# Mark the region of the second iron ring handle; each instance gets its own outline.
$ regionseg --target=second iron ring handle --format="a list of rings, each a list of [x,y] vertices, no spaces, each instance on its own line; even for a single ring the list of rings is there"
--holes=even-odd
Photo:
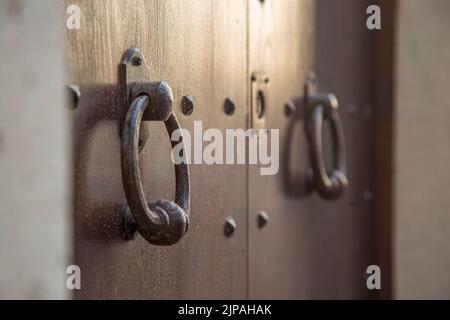
[[[149,243],[160,245],[172,245],[179,241],[187,232],[189,221],[190,198],[189,173],[188,166],[185,161],[179,164],[175,164],[176,187],[175,202],[166,200],[158,200],[152,203],[147,202],[143,187],[139,166],[139,134],[143,116],[146,111],[151,104],[151,96],[147,94],[141,94],[136,97],[129,107],[122,129],[121,162],[123,183],[129,210],[134,221],[128,221]],[[182,135],[180,125],[174,113],[170,111],[168,118],[164,120],[165,126],[170,137],[175,130],[179,130]],[[161,94],[171,96],[167,99],[155,99],[168,103],[168,108],[172,106],[171,89],[165,82],[153,87],[152,90],[156,90],[155,95]],[[173,147],[176,142],[171,141]],[[180,140],[184,139],[181,134]]]
[[[335,199],[339,197],[348,186],[348,181],[346,173],[346,152],[344,136],[342,125],[338,112],[338,102],[336,98],[333,94],[322,94],[312,98],[310,106],[311,109],[309,122],[311,153],[311,158],[314,178],[313,179],[315,188],[322,197],[328,199]],[[334,159],[334,168],[328,172],[325,163],[323,145],[323,124],[325,120],[329,120],[331,125],[333,141]]]

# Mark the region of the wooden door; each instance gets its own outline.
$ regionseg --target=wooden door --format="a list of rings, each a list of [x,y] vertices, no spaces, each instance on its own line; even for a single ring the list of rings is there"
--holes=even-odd
[[[121,179],[119,130],[121,115],[118,100],[118,66],[125,51],[133,47],[140,48],[153,75],[149,81],[165,81],[172,87],[174,98],[174,109],[183,129],[193,130],[194,121],[201,120],[203,128],[246,128],[247,42],[246,30],[247,20],[246,2],[238,0],[229,1],[179,0],[160,1],[152,0],[72,1],[66,3],[78,5],[81,12],[81,29],[68,31],[68,55],[71,82],[78,84],[81,90],[81,101],[74,112],[75,122],[74,169],[75,211],[75,264],[80,265],[82,276],[82,289],[77,292],[77,298],[245,298],[247,294],[247,194],[245,166],[191,165],[191,212],[189,232],[177,245],[165,247],[151,245],[140,236],[134,241],[123,241],[120,236],[122,232],[121,218],[122,208],[126,202]],[[170,141],[162,123],[153,122],[146,124],[150,129],[150,137],[140,158],[144,186],[149,200],[162,198],[174,200],[174,169],[170,157]],[[194,108],[192,115],[186,116],[181,112],[181,102],[184,95],[193,96]],[[230,217],[235,220],[238,228],[232,237],[224,237],[224,220]],[[231,116],[224,113],[224,101],[228,96],[236,103],[236,110]]]
[[[308,157],[306,141],[304,139],[302,123],[298,123],[287,132],[290,118],[286,117],[284,107],[289,100],[302,94],[302,86],[307,74],[311,70],[313,49],[310,45],[313,41],[314,29],[314,6],[312,1],[269,1],[249,1],[249,60],[250,70],[265,73],[269,80],[264,117],[268,128],[280,130],[280,171],[275,175],[261,175],[258,166],[250,167],[249,180],[249,290],[250,298],[299,298],[305,296],[307,279],[308,261],[305,257],[307,246],[304,239],[310,237],[305,234],[305,212],[313,210],[310,199],[291,198],[285,194],[285,188],[282,170],[285,148],[292,148],[291,154],[299,155],[295,160],[299,165],[293,166],[289,175],[301,175]],[[263,210],[268,216],[268,224],[261,228],[258,224],[258,216]],[[291,135],[299,136],[289,146],[285,146],[287,137]]]
[[[71,82],[80,85],[81,99],[74,113],[75,257],[73,263],[81,266],[82,287],[76,298],[361,298],[369,296],[365,286],[365,268],[370,264],[372,255],[370,221],[372,195],[370,149],[370,116],[371,91],[370,70],[370,39],[364,32],[364,4],[359,1],[347,1],[342,7],[329,1],[221,0],[147,0],[114,0],[70,1],[66,3],[79,5],[81,12],[81,29],[68,31],[68,58]],[[126,204],[120,165],[120,130],[122,115],[118,85],[118,66],[125,51],[133,46],[141,49],[152,75],[151,81],[166,81],[174,92],[174,110],[183,128],[193,132],[195,121],[202,121],[202,129],[247,129],[253,127],[254,85],[251,77],[264,75],[264,128],[280,129],[280,171],[276,175],[262,176],[257,165],[191,165],[191,214],[189,232],[178,244],[166,247],[151,245],[139,236],[133,241],[122,240],[122,208]],[[291,100],[298,107],[305,80],[311,71],[316,71],[320,90],[334,93],[339,100],[348,147],[350,187],[340,199],[332,202],[323,200],[317,194],[293,195],[287,181],[304,176],[309,168],[309,149],[302,122],[286,116],[285,105]],[[174,171],[170,156],[170,142],[162,122],[145,123],[151,135],[140,157],[143,182],[149,200],[174,198]],[[194,103],[193,114],[185,115],[182,111],[182,96],[192,96]],[[237,228],[231,237],[224,236],[225,219],[234,219]],[[224,111],[226,98],[234,102],[235,112],[228,114]],[[268,223],[263,226],[258,221],[261,210],[268,216]]]
[[[264,71],[269,79],[265,120],[267,128],[280,129],[280,173],[272,176],[261,176],[257,167],[250,168],[249,179],[249,288],[250,298],[312,299],[317,298],[366,298],[371,295],[366,286],[366,268],[373,263],[372,222],[373,189],[371,173],[374,165],[371,154],[373,137],[371,113],[372,109],[371,46],[373,37],[365,27],[365,10],[370,3],[358,1],[337,2],[333,1],[256,1],[249,0],[249,70]],[[303,119],[285,115],[286,104],[290,101],[298,108],[305,108],[302,104],[303,86],[312,71],[316,74],[319,91],[333,93],[339,101],[339,113],[342,120],[347,144],[348,175],[350,186],[338,200],[326,201],[317,194],[304,192],[304,184],[311,165]],[[268,223],[262,227],[257,223],[262,210],[268,217]],[[331,150],[327,147],[326,152],[331,155]]]

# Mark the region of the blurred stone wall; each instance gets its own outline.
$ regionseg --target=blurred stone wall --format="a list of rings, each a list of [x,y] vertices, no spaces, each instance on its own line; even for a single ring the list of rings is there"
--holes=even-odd
[[[425,1],[421,0],[399,0],[398,5],[396,48],[396,62],[395,114],[396,119],[395,132],[395,191],[393,237],[393,245],[394,297],[403,299],[416,298],[450,298],[450,96],[450,1],[446,0]]]

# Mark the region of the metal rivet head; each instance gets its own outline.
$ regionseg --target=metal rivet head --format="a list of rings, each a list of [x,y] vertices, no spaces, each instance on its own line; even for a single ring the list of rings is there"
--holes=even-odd
[[[80,90],[78,86],[74,84],[69,84],[71,85],[67,85],[68,93],[68,98],[70,107],[73,109],[77,108],[81,95],[81,94]]]
[[[237,226],[235,221],[233,218],[230,218],[226,219],[224,227],[224,233],[226,237],[231,237],[235,232]]]
[[[143,61],[142,57],[138,55],[134,56],[132,59],[132,63],[134,66],[138,66],[142,65]]]
[[[194,105],[193,97],[188,95],[189,96],[183,96],[182,101],[182,111],[184,115],[190,115],[193,113]]]
[[[259,211],[257,217],[257,223],[259,228],[262,228],[268,223],[269,219],[268,214],[264,211]]]
[[[234,101],[229,98],[226,98],[224,104],[224,110],[227,115],[231,115],[234,114],[236,107]]]
[[[285,116],[288,117],[290,116],[295,112],[296,108],[293,102],[292,101],[288,101],[285,105],[285,110],[284,108]]]

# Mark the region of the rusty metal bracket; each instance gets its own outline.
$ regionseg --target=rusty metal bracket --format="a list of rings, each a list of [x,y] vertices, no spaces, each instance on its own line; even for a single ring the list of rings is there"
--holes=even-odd
[[[121,125],[125,118],[128,108],[133,100],[132,95],[132,89],[135,83],[149,81],[152,77],[152,71],[150,67],[147,63],[141,51],[137,48],[129,48],[125,52],[119,65],[119,88],[122,100],[122,104],[121,108],[122,112],[122,118]],[[149,138],[149,129],[147,125],[142,125],[140,130],[139,139],[139,153],[143,150]],[[120,125],[119,130],[119,136],[121,133],[122,129]]]
[[[317,93],[317,86],[316,82],[309,79],[305,82],[304,91],[304,102],[305,131],[307,135],[310,147],[310,155],[313,172],[313,181],[314,187],[323,198],[328,199],[335,199],[339,197],[348,186],[348,180],[346,174],[346,152],[344,134],[342,124],[338,112],[338,100],[332,93]],[[328,172],[325,164],[322,141],[323,122],[329,119],[333,135],[334,155],[334,168]]]
[[[267,106],[269,99],[268,95],[269,89],[269,79],[267,75],[263,72],[253,72],[251,76],[251,120],[250,127],[254,129],[266,129],[266,120]]]

